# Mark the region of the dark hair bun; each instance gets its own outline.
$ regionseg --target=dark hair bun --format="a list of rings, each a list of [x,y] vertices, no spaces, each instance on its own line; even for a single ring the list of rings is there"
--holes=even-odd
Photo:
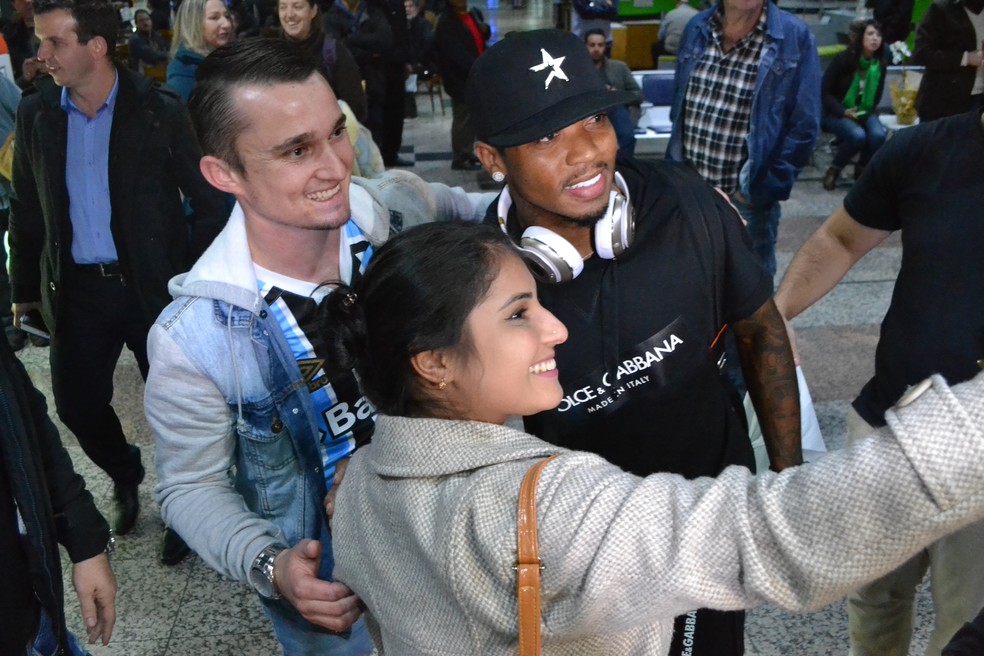
[[[329,357],[324,368],[330,377],[355,368],[364,357],[366,346],[366,335],[364,311],[355,291],[346,285],[339,284],[321,303],[318,310],[318,320]]]

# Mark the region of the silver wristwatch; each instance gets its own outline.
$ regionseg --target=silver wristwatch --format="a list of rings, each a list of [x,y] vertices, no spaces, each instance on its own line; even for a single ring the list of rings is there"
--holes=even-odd
[[[286,548],[278,545],[272,545],[263,549],[254,560],[250,569],[248,578],[250,583],[259,594],[268,599],[279,599],[281,595],[277,593],[274,581],[274,562],[276,558]]]

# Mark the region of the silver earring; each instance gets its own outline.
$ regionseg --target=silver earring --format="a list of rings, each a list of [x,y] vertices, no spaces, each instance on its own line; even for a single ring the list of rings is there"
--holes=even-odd
[[[494,171],[491,176],[494,181],[498,183],[502,183],[505,179],[505,174],[500,171]]]

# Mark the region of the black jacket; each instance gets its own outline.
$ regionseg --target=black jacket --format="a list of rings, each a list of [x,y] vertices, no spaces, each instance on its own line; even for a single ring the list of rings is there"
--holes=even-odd
[[[24,60],[35,57],[37,52],[37,41],[33,28],[28,28],[20,16],[15,15],[13,19],[3,27],[2,32],[8,48],[15,81],[22,88],[28,87],[32,84],[22,78]]]
[[[278,36],[296,45],[303,54],[317,63],[319,69],[329,82],[332,89],[338,99],[347,102],[358,120],[364,122],[367,116],[366,97],[363,89],[360,69],[352,54],[342,41],[326,36],[321,24],[316,24],[308,38],[302,41],[294,41],[285,36],[282,29],[278,29]],[[325,55],[325,38],[334,40],[334,62],[327,62]]]
[[[464,100],[465,86],[468,75],[479,54],[472,34],[459,17],[450,8],[439,17],[435,32],[434,45],[437,63],[444,87],[450,97],[456,100]],[[485,19],[479,10],[472,8],[469,12],[482,33]],[[483,38],[487,41],[489,35],[485,34]]]
[[[843,117],[845,110],[843,103],[844,97],[850,88],[857,65],[855,58],[848,50],[839,54],[833,59],[824,72],[822,80],[822,100],[823,114],[839,118]],[[876,108],[882,96],[888,68],[883,60],[881,66],[881,75],[875,97],[874,104]]]
[[[365,0],[354,17],[340,2],[334,3],[324,17],[324,31],[329,35],[344,42],[362,68],[373,59],[381,61],[383,57],[394,45],[393,36],[387,15],[376,3]]]
[[[421,13],[407,21],[409,56],[409,62],[417,73],[425,71],[432,71],[437,66],[432,62],[433,56],[434,30],[428,19]]]
[[[970,96],[976,75],[976,68],[960,65],[964,52],[978,50],[975,31],[960,0],[934,0],[917,26],[913,62],[926,67],[917,98],[917,110],[921,120],[926,121],[966,112],[972,108]]]
[[[74,470],[69,455],[61,443],[58,432],[48,416],[44,397],[32,385],[24,368],[5,340],[0,340],[0,448],[3,454],[0,462],[5,468],[5,475],[26,528],[27,555],[33,588],[38,600],[52,618],[55,634],[68,654],[63,603],[64,592],[58,543],[64,545],[72,561],[77,563],[97,555],[105,549],[109,538],[109,525],[96,508],[83,479]]]
[[[109,178],[112,214],[111,231],[128,285],[134,285],[149,324],[171,300],[166,287],[170,277],[187,270],[222,228],[229,214],[226,196],[209,185],[201,175],[198,164],[202,155],[186,110],[174,91],[118,65],[119,85],[110,137]],[[48,77],[36,84],[40,92],[24,98],[17,114],[10,219],[10,273],[13,303],[42,301],[42,313],[51,332],[56,333],[62,287],[74,273],[71,251],[72,231],[66,182],[67,114],[60,107],[61,89]],[[186,219],[180,191],[191,200],[195,219]]]
[[[324,15],[324,30],[326,34],[344,43],[358,63],[365,86],[368,105],[381,104],[386,97],[385,67],[387,55],[394,50],[394,37],[387,13],[378,3],[368,0],[363,0],[355,16],[338,0]]]
[[[882,26],[882,35],[885,43],[889,44],[898,41],[905,41],[912,30],[912,19],[914,4],[914,0],[869,0],[866,5],[873,10],[873,16]]]

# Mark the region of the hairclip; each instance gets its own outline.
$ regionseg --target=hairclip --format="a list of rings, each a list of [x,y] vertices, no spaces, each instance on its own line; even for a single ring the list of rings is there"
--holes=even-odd
[[[348,308],[354,306],[357,300],[357,296],[354,292],[350,291],[345,293],[342,302],[343,305]]]

